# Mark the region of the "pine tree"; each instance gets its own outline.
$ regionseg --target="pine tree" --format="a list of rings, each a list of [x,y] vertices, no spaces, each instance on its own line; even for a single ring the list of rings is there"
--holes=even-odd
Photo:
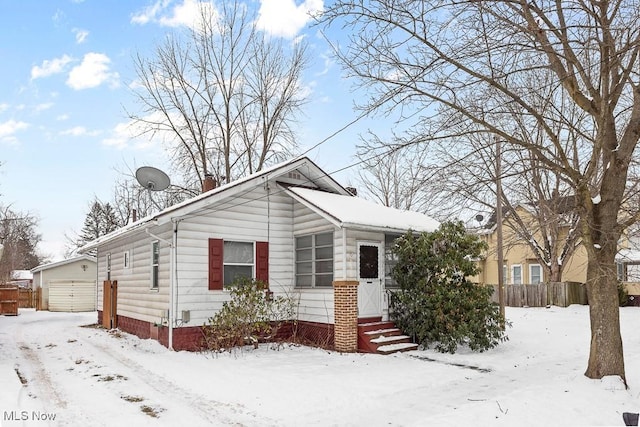
[[[80,247],[88,243],[121,227],[121,224],[117,217],[116,213],[112,206],[108,203],[104,203],[96,198],[91,205],[90,209],[86,216],[83,227],[78,238],[77,247]]]

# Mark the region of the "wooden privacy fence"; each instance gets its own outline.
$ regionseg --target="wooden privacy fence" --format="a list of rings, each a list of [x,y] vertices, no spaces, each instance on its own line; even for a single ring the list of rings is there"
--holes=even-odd
[[[16,287],[0,287],[0,315],[18,315],[19,295],[19,289]]]
[[[511,307],[521,307],[525,306],[534,307],[544,307],[548,305],[553,305],[562,307],[566,307],[572,304],[578,304],[587,305],[587,301],[586,288],[584,284],[576,282],[554,282],[550,283],[530,284],[514,285],[510,284],[505,286],[505,305]],[[498,285],[492,285],[494,289],[491,301],[499,303]]]
[[[31,289],[25,289],[19,288],[19,308],[36,308],[36,298],[38,294],[37,292]]]

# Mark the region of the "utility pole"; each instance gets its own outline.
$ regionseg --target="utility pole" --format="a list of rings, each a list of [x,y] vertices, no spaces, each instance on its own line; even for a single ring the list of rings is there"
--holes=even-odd
[[[501,175],[501,143],[499,137],[496,141],[496,205],[497,239],[497,245],[498,281],[498,288],[500,312],[503,320],[505,317],[505,306],[504,283],[504,271],[503,248],[502,223],[502,207],[501,198],[502,194]]]

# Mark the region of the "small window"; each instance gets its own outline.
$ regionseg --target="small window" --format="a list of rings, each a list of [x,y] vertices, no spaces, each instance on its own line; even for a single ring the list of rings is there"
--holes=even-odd
[[[622,263],[616,263],[617,273],[617,279],[620,281],[626,281],[624,264]]]
[[[125,269],[129,269],[130,267],[130,253],[129,251],[125,251],[123,254],[123,268]]]
[[[244,242],[224,241],[223,257],[224,283],[224,287],[232,284],[238,277],[254,278],[254,244],[251,242]]]
[[[151,243],[152,247],[151,250],[152,254],[151,259],[151,289],[159,289],[159,249],[160,251],[159,241],[155,241]]]
[[[530,264],[529,267],[529,283],[532,284],[538,284],[543,282],[543,271],[541,265],[537,264]]]
[[[359,248],[359,278],[364,279],[377,279],[379,276],[379,255],[377,246],[367,245],[362,244]]]
[[[296,237],[295,241],[296,245],[295,251],[296,267],[295,265],[296,282],[296,286],[301,287],[330,287],[333,283],[333,232],[319,234],[302,236]]]
[[[398,256],[393,252],[393,248],[396,240],[397,239],[402,236],[399,234],[386,234],[385,237],[385,287],[390,288],[398,286],[392,276],[393,269],[397,264],[398,260]]]
[[[511,270],[512,275],[511,276],[511,283],[515,285],[519,285],[522,284],[522,266],[518,264],[516,265],[512,265]]]
[[[106,264],[107,280],[110,281],[111,279],[111,253],[107,253],[106,256]]]

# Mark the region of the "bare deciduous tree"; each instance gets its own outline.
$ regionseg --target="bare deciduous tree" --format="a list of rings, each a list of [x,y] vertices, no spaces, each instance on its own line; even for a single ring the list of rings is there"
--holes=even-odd
[[[438,107],[443,114],[455,112],[463,123],[500,139],[507,147],[524,149],[533,154],[539,165],[555,173],[574,195],[579,218],[578,229],[588,257],[586,286],[590,305],[591,342],[589,360],[585,375],[593,379],[617,374],[626,381],[620,327],[615,263],[618,241],[624,229],[639,219],[639,211],[623,204],[629,197],[628,177],[640,135],[640,12],[635,0],[599,1],[592,0],[548,2],[463,0],[456,2],[422,0],[398,2],[394,1],[337,0],[322,16],[324,23],[341,22],[352,32],[351,45],[339,55],[351,75],[356,77],[371,95],[366,108],[393,108],[411,103],[420,111],[432,113]],[[553,92],[548,109],[528,83],[533,72]],[[574,122],[558,102],[567,102],[583,112],[585,117]],[[515,114],[523,118],[524,129],[504,119]],[[543,136],[532,141],[523,134],[537,128]],[[440,129],[438,134],[425,134],[425,139],[449,136],[449,129]],[[564,131],[557,133],[559,122]]]
[[[282,39],[271,38],[256,28],[254,17],[249,15],[246,6],[236,1],[215,3],[218,9],[208,3],[201,4],[198,22],[186,33],[169,35],[151,58],[135,57],[135,65],[139,82],[135,95],[142,108],[139,114],[129,115],[144,132],[164,136],[176,172],[183,174],[186,188],[200,188],[206,174],[213,175],[218,182],[223,183],[259,170],[270,162],[287,158],[295,147],[291,125],[306,99],[301,86],[301,74],[307,65],[306,46],[304,40],[298,40],[286,45]]]
[[[428,152],[415,145],[406,145],[399,141],[395,142],[394,148],[389,148],[389,143],[381,140],[375,135],[371,135],[370,139],[364,144],[360,146],[356,155],[363,167],[359,172],[359,179],[361,187],[357,190],[363,195],[375,200],[384,205],[399,209],[433,213],[431,201],[435,196],[435,192],[431,193],[427,157]],[[378,149],[384,147],[383,152]]]
[[[10,275],[13,270],[29,270],[39,265],[47,259],[41,255],[37,252],[37,246],[42,237],[36,232],[38,221],[33,215],[16,212],[7,207],[0,208],[0,243],[4,247],[0,259],[0,283],[10,279]]]

